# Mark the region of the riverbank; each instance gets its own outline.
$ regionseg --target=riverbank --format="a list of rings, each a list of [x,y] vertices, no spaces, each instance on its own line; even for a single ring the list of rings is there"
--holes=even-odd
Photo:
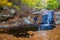
[[[60,25],[57,25],[53,30],[49,30],[41,31],[28,31],[29,34],[34,34],[29,36],[30,37],[25,37],[25,35],[20,36],[17,34],[15,35],[18,35],[18,37],[13,35],[15,34],[14,33],[12,34],[11,32],[10,34],[6,33],[1,33],[0,31],[0,40],[60,40]],[[15,31],[15,33],[16,33],[16,32]],[[28,35],[27,34],[27,36],[28,36]]]

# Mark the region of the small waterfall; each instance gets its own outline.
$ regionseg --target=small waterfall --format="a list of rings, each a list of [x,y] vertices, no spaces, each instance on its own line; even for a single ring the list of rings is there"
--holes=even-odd
[[[49,35],[48,35],[46,30],[50,30],[54,28],[52,27],[56,27],[52,25],[54,25],[53,14],[53,13],[49,11],[48,14],[42,16],[45,16],[43,17],[42,18],[42,22],[43,23],[39,24],[38,29],[38,35],[36,36],[43,37],[43,40],[49,40]]]
[[[39,25],[38,30],[38,31],[43,30],[51,30],[53,26],[54,23],[52,22],[54,21],[53,18],[53,11],[49,10],[50,11],[45,11],[47,12],[43,11],[44,13],[43,14],[45,15],[42,15],[42,24]]]

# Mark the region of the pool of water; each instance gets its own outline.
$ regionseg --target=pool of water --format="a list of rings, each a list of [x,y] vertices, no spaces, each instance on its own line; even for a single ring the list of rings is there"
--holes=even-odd
[[[42,24],[38,26],[38,31],[41,30],[51,30],[56,27],[54,26],[56,25],[51,24]]]

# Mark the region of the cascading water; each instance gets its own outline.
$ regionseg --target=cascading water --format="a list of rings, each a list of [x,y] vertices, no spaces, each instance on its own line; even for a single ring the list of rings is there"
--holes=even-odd
[[[38,30],[38,36],[42,37],[41,36],[43,37],[43,40],[48,40],[49,35],[48,37],[46,29],[47,30],[51,30],[53,26],[54,23],[52,22],[54,21],[53,18],[53,11],[44,11],[44,14],[42,16],[42,23],[39,25]],[[41,30],[43,31],[40,31]]]
[[[51,10],[44,10],[42,16],[42,23],[39,25],[38,30],[38,31],[43,30],[51,30],[53,26],[54,23],[52,22],[54,21],[53,18],[53,11]]]

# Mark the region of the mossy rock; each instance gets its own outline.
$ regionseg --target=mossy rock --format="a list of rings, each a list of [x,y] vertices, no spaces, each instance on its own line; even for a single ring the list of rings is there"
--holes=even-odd
[[[4,21],[8,19],[9,18],[6,18],[0,17],[0,21]]]

